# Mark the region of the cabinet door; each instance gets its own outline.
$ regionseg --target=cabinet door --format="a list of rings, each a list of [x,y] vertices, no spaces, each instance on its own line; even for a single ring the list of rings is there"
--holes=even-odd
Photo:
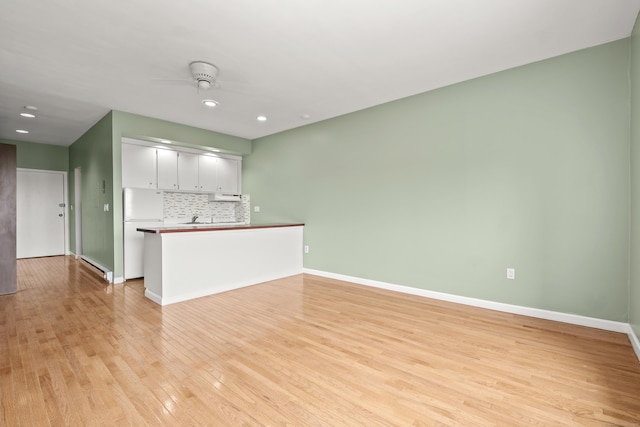
[[[122,144],[122,187],[147,188],[157,188],[156,152],[156,148],[129,144]]]
[[[240,194],[240,161],[234,159],[218,158],[217,165],[217,192],[229,194]]]
[[[198,174],[199,168],[199,155],[190,153],[180,152],[178,154],[178,187],[182,190],[198,190],[199,186],[198,182],[199,178]]]
[[[158,189],[174,190],[178,190],[178,175],[177,152],[163,149],[158,149],[157,154],[158,180]]]
[[[216,165],[217,158],[212,156],[202,155],[198,155],[199,163],[199,189],[202,191],[215,192],[217,188],[217,182]]]

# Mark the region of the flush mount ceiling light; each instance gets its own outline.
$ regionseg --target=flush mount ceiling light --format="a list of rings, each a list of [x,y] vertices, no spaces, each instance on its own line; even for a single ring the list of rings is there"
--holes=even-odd
[[[172,142],[172,141],[165,139],[159,139],[159,142],[167,144],[171,144]]]
[[[24,107],[26,110],[37,111],[38,109],[37,107],[29,105],[28,105]]]
[[[267,121],[267,117],[263,115],[260,115],[256,117],[256,120],[260,122],[264,122]]]
[[[24,134],[28,134],[29,132],[29,131],[21,129],[17,129],[16,132],[19,133]]]
[[[211,108],[215,107],[219,104],[217,101],[210,99],[201,100],[203,101],[201,102],[206,106]]]
[[[311,115],[309,114],[302,114],[300,117],[302,118],[300,119],[307,120],[311,118]]]
[[[28,113],[24,112],[19,114],[21,115],[20,116],[27,118],[35,118],[35,115],[31,113]]]

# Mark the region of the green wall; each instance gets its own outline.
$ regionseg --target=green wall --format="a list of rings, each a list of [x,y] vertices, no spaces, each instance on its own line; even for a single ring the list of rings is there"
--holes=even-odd
[[[618,321],[627,321],[629,222],[629,40],[626,39],[513,69],[256,140],[251,154],[243,160],[243,190],[251,194],[252,204],[261,206],[261,213],[252,213],[252,222],[305,221],[305,243],[311,246],[303,264],[308,268],[471,297]],[[505,279],[506,267],[516,268],[516,280]]]
[[[251,153],[251,141],[246,139],[219,133],[189,126],[120,111],[113,111],[114,132],[119,138],[126,137],[148,140],[152,138],[159,138],[172,140],[177,145],[199,148],[204,147],[217,148],[223,152],[242,155]]]
[[[103,208],[106,203],[113,208],[113,181],[112,136],[112,116],[110,112],[69,147],[69,174],[70,230],[70,243],[71,251],[75,253],[75,207],[74,203],[75,193],[74,189],[75,183],[74,168],[81,168],[82,226],[82,254],[91,260],[109,269],[113,269],[114,261],[114,234],[113,209],[106,213]]]
[[[17,155],[17,167],[20,168],[45,170],[68,171],[68,147],[54,145],[42,144],[21,141],[5,140],[0,139],[0,143],[16,145]]]
[[[640,18],[636,21],[631,40],[631,70],[630,74],[631,84],[631,198],[632,202],[631,211],[631,247],[629,309],[629,322],[636,336],[640,339],[640,216],[640,98]]]

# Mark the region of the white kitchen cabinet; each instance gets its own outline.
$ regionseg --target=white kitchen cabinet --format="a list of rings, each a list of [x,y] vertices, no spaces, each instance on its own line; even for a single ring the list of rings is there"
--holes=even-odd
[[[199,155],[191,153],[179,152],[178,155],[178,186],[180,190],[186,190],[195,191],[199,190]]]
[[[217,162],[218,158],[213,156],[199,155],[199,190],[209,192],[217,192]]]
[[[200,191],[213,192],[231,194],[240,194],[240,166],[241,164],[239,160],[213,156],[199,155],[199,187]]]
[[[240,161],[235,159],[222,158],[218,158],[217,163],[217,187],[216,192],[228,194],[240,194]]]
[[[157,188],[156,148],[151,147],[129,144],[122,144],[122,187],[147,188]]]
[[[178,153],[172,150],[158,149],[157,152],[158,187],[159,189],[172,190],[178,190]]]
[[[241,158],[237,156],[222,156],[207,154],[199,154],[199,150],[187,149],[162,149],[135,143],[122,143],[122,167],[123,187],[146,188],[155,188],[166,190],[198,191],[211,193],[240,194],[241,190]]]

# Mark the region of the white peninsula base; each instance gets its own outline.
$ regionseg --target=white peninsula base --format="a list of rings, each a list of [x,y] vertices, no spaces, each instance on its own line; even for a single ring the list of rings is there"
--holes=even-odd
[[[222,229],[209,231],[177,232],[145,230],[144,247],[144,274],[145,296],[160,305],[165,305],[222,292],[302,273],[303,225],[268,228]]]

